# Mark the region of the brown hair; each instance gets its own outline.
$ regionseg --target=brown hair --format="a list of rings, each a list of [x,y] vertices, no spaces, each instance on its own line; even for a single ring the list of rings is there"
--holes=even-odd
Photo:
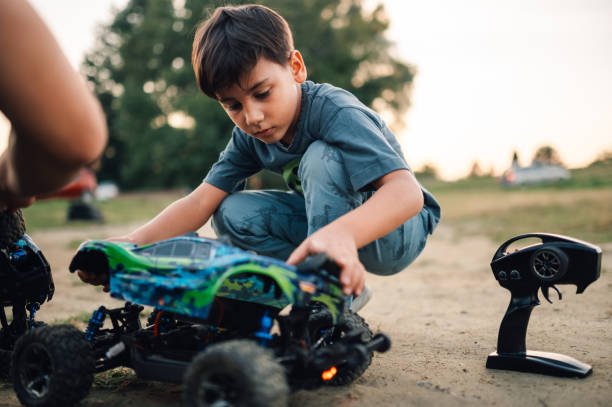
[[[241,76],[253,68],[260,57],[264,57],[276,63],[283,64],[287,63],[293,48],[293,40],[290,28],[285,19],[272,9],[264,6],[251,4],[251,5],[217,7],[208,19],[199,24],[196,31],[192,51],[192,65],[196,76],[196,80],[201,90],[211,98],[215,98],[218,91],[229,87],[239,82]]]

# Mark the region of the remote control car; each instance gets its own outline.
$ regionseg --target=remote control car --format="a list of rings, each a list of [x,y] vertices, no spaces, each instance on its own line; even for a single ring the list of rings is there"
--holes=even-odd
[[[183,236],[140,247],[126,242],[90,241],[83,244],[70,264],[70,271],[85,270],[104,276],[113,297],[127,301],[123,307],[115,309],[100,308],[94,312],[84,333],[71,326],[48,326],[30,332],[22,337],[16,346],[13,358],[14,385],[19,400],[24,404],[37,406],[72,405],[87,395],[95,373],[120,366],[131,367],[140,378],[184,383],[184,404],[191,406],[282,406],[287,404],[289,389],[312,388],[323,384],[340,385],[351,383],[368,368],[374,351],[387,351],[391,341],[383,334],[373,335],[363,319],[348,309],[339,282],[337,265],[322,255],[312,257],[297,267],[239,249],[222,241],[191,236]],[[143,328],[140,317],[145,305],[154,307]]]
[[[40,327],[45,324],[35,320],[35,315],[42,304],[52,298],[54,291],[54,286],[50,268],[43,254],[30,237],[26,234],[23,219],[19,210],[15,212],[0,212],[0,363],[0,379],[8,379],[12,352],[18,338],[32,328]],[[10,322],[5,311],[5,307],[10,307],[12,314]]]

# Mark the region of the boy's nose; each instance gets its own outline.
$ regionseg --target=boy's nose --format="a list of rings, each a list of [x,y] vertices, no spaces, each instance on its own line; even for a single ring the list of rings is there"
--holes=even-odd
[[[263,120],[264,116],[262,110],[254,107],[244,108],[244,116],[246,124],[250,126],[250,125],[254,125],[259,123]]]

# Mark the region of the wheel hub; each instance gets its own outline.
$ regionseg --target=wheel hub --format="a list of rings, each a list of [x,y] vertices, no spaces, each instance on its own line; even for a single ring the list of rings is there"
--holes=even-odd
[[[46,350],[41,346],[37,344],[33,344],[25,351],[20,361],[18,371],[18,376],[24,388],[32,398],[39,399],[44,398],[48,394],[51,380],[51,374],[53,369],[50,356]]]

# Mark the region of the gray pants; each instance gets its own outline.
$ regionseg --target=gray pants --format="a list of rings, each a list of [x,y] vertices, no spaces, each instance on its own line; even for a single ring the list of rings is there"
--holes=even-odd
[[[310,145],[300,161],[298,172],[304,196],[292,191],[265,190],[261,191],[241,191],[230,194],[222,203],[213,217],[213,226],[217,234],[227,236],[236,246],[285,261],[295,248],[309,235],[365,202],[374,192],[357,192],[352,189],[346,170],[336,148],[318,140]],[[390,275],[401,271],[413,261],[424,248],[428,235],[432,233],[440,218],[440,207],[431,194],[424,189],[425,205],[421,211],[392,232],[359,250],[359,258],[369,272],[380,275]]]

